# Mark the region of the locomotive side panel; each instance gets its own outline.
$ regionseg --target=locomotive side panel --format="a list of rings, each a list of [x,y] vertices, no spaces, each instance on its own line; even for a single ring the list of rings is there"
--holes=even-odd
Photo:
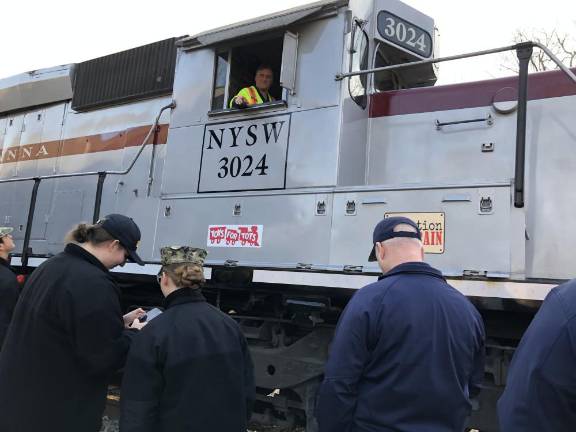
[[[385,188],[374,191],[355,191],[336,193],[334,199],[330,260],[333,265],[361,266],[364,271],[379,273],[378,265],[367,261],[371,246],[371,236],[374,223],[387,215],[406,214],[417,220],[422,230],[426,259],[430,264],[442,270],[446,276],[462,276],[465,271],[485,272],[490,277],[509,277],[512,272],[512,243],[510,239],[514,232],[510,206],[511,185],[502,184],[497,187],[453,188]],[[491,198],[492,206],[491,212],[482,213],[479,200],[482,196]],[[350,203],[353,203],[354,212],[350,212]]]
[[[576,106],[576,96],[565,96],[556,98],[536,100],[529,103],[528,110],[528,129],[530,133],[527,138],[526,174],[527,264],[526,276],[534,278],[569,279],[576,276],[576,258],[570,253],[558,253],[562,251],[570,251],[576,241],[576,227],[572,222],[576,209],[576,192],[572,186],[575,180],[576,166],[576,125],[573,120],[574,107]],[[556,82],[565,84],[569,94],[576,94],[576,84],[569,82],[565,76],[559,76]]]
[[[368,184],[433,184],[437,183],[452,184],[472,184],[481,182],[508,181],[513,177],[516,115],[503,116],[495,113],[490,105],[481,107],[456,109],[447,106],[440,110],[429,112],[417,112],[398,115],[388,115],[372,118],[369,151]],[[470,121],[474,119],[487,119],[483,121],[442,126],[437,127],[437,121],[441,123]],[[374,105],[386,103],[381,94],[373,100]],[[423,100],[420,107],[413,106],[413,110],[426,110]],[[454,93],[454,100],[458,100],[460,95]],[[407,90],[407,92],[419,92],[422,90]],[[435,88],[440,94],[442,87]],[[432,88],[424,90],[431,93]],[[494,150],[488,149],[491,144]]]

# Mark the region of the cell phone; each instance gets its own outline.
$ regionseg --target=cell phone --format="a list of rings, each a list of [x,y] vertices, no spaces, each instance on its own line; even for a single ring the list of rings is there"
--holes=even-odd
[[[143,322],[150,321],[158,316],[164,312],[160,309],[158,308],[154,308],[150,310],[147,313],[138,319],[140,320],[138,321]]]

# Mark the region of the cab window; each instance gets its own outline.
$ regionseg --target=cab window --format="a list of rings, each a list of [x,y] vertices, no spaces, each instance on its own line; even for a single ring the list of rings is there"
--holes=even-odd
[[[287,88],[293,89],[293,82],[287,83],[282,81],[290,81],[283,78],[284,70],[284,63],[287,63],[286,36],[278,36],[232,47],[219,49],[215,51],[214,81],[211,108],[212,112],[230,110],[230,102],[242,89],[255,85],[255,78],[258,67],[262,65],[268,66],[272,69],[273,75],[272,84],[268,91],[274,102],[286,102],[288,92]],[[296,52],[294,52],[289,61],[295,63]],[[260,105],[269,105],[265,103]]]
[[[368,66],[369,41],[366,33],[363,28],[365,23],[359,20],[355,20],[354,27],[351,39],[350,54],[350,71],[357,71],[366,70]],[[350,96],[355,103],[363,109],[367,107],[367,82],[368,74],[351,76],[348,82],[348,88]]]

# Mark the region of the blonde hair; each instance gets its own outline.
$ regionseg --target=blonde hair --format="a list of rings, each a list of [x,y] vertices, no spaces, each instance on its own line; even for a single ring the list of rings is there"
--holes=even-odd
[[[174,283],[178,287],[199,287],[206,282],[205,281],[202,265],[188,263],[183,263],[181,264],[173,264],[163,267],[162,269]]]

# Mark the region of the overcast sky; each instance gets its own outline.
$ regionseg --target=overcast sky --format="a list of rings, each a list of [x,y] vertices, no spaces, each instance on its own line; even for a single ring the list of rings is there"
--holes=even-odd
[[[307,3],[310,0],[223,0],[201,1],[163,0],[159,1],[139,0],[102,0],[87,2],[79,0],[6,0],[1,3],[0,48],[0,78],[31,70],[68,63],[74,63],[171,37],[194,33]],[[496,47],[509,44],[515,29],[549,29],[556,28],[576,34],[576,0],[548,0],[544,3],[518,0],[485,0],[481,1],[445,0],[404,0],[410,5],[433,17],[440,32],[440,54],[443,56]],[[487,78],[501,75],[500,58],[495,57],[481,61],[465,62],[441,67],[440,78],[442,83]]]

